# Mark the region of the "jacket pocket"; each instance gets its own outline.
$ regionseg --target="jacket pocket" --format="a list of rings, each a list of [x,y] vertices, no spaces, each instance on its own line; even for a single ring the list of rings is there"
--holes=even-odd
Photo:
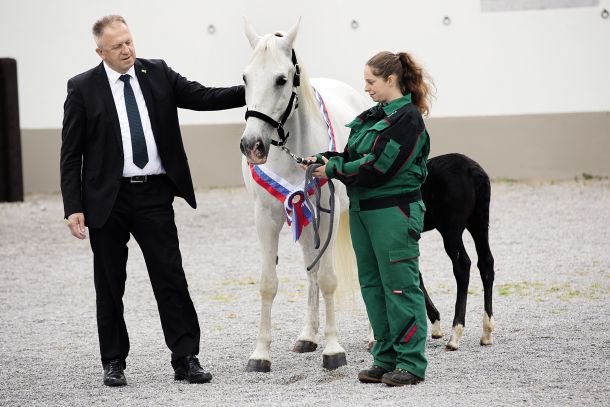
[[[374,166],[380,172],[385,174],[395,161],[398,154],[400,150],[400,145],[394,140],[390,139],[387,143],[381,155],[376,162]]]

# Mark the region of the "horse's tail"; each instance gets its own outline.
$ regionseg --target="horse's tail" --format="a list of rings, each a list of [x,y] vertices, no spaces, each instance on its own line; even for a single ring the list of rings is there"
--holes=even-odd
[[[337,285],[336,296],[339,302],[350,301],[353,309],[359,291],[359,287],[357,275],[357,267],[349,229],[349,211],[345,210],[340,214],[339,223],[336,231],[337,235],[335,240],[333,262],[333,266],[337,279]]]

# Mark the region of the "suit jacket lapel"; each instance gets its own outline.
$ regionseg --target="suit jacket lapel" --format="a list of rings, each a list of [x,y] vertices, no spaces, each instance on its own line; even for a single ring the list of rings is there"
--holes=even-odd
[[[159,144],[158,136],[159,132],[157,131],[158,127],[156,121],[157,116],[155,108],[155,99],[149,77],[150,74],[144,68],[142,64],[139,60],[136,60],[134,68],[138,82],[142,91],[148,112],[149,117],[151,124],[151,126],[156,143]]]
[[[107,75],[102,62],[96,69],[96,85],[98,89],[98,94],[101,95],[105,109],[112,123],[113,132],[121,150],[123,153],[123,144],[118,115],[113,96],[112,91],[109,84]]]

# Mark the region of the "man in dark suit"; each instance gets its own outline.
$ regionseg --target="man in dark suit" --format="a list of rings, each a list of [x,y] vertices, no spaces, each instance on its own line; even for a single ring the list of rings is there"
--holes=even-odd
[[[129,341],[123,314],[122,298],[125,288],[128,239],[133,235],[142,250],[157,303],[166,343],[171,351],[175,379],[193,382],[209,382],[213,376],[202,369],[196,356],[199,351],[200,331],[197,315],[190,297],[182,264],[172,203],[175,195],[182,197],[195,209],[196,203],[189,167],[180,132],[177,108],[197,110],[217,110],[239,107],[245,104],[244,87],[210,88],[186,79],[168,67],[163,60],[136,59],[133,40],[125,20],[119,16],[107,16],[94,23],[93,33],[102,64],[69,80],[64,110],[61,153],[61,185],[66,220],[73,236],[86,239],[85,226],[89,228],[90,241],[93,252],[98,331],[105,386],[125,386],[124,368],[129,349]]]

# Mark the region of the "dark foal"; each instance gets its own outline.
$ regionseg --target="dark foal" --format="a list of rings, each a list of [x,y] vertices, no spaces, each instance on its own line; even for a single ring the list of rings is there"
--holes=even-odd
[[[445,249],[453,264],[453,271],[457,284],[457,294],[451,338],[446,346],[448,350],[457,350],[465,325],[465,316],[471,261],[464,247],[462,236],[464,229],[468,230],[474,241],[478,258],[477,266],[480,272],[484,290],[484,302],[483,333],[480,341],[481,345],[489,345],[493,344],[492,333],[493,329],[492,296],[494,277],[494,260],[490,250],[488,237],[490,192],[490,179],[481,166],[470,158],[460,154],[447,154],[432,158],[428,162],[429,175],[422,187],[422,195],[427,209],[424,219],[424,231],[436,229],[441,233]],[[441,338],[440,315],[427,293],[421,278],[421,288],[425,295],[428,319],[433,323],[432,338]]]

